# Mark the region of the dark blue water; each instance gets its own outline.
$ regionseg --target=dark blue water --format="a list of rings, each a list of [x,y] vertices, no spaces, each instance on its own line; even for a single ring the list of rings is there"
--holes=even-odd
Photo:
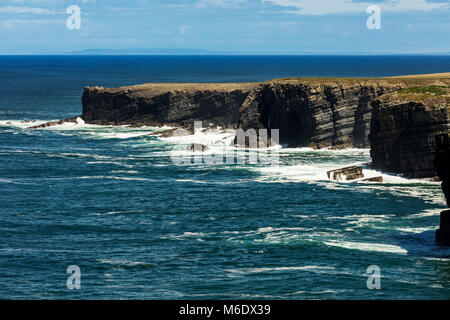
[[[81,92],[86,85],[115,86],[151,82],[219,82],[258,81],[290,76],[383,76],[450,71],[450,57],[414,56],[396,57],[77,57],[0,57],[0,298],[64,299],[109,298],[194,298],[373,299],[450,299],[450,250],[434,244],[434,232],[439,223],[439,212],[445,207],[439,184],[405,179],[386,175],[384,184],[347,184],[328,181],[325,173],[328,169],[370,160],[368,150],[320,151],[293,149],[280,151],[280,165],[175,165],[172,160],[190,141],[181,139],[160,139],[146,135],[157,129],[80,125],[65,125],[39,130],[26,129],[32,124],[81,114]],[[81,270],[81,290],[69,290],[66,285],[68,265],[78,265]],[[372,264],[381,268],[381,290],[368,290],[366,270]],[[366,170],[365,174],[380,174]]]

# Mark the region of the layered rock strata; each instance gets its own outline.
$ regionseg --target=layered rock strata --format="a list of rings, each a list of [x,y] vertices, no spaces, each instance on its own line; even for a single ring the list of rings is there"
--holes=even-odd
[[[195,121],[203,121],[204,127],[215,126],[226,128],[249,130],[267,129],[269,142],[273,138],[269,134],[278,129],[277,142],[289,147],[336,148],[370,148],[374,167],[383,171],[403,174],[411,178],[434,177],[437,171],[432,164],[435,147],[434,136],[441,132],[448,132],[448,89],[450,85],[450,74],[437,74],[391,78],[364,79],[360,78],[296,78],[273,80],[262,83],[196,84],[147,84],[127,87],[113,88],[86,87],[82,96],[83,108],[82,119],[90,124],[170,126],[181,127],[191,132]],[[55,122],[38,126],[43,127],[59,124]],[[74,122],[72,118],[65,122]]]
[[[450,207],[450,140],[449,133],[444,133],[436,136],[436,147],[437,149],[434,163],[440,180],[442,181],[442,189],[444,193],[446,200],[448,206]],[[440,228],[436,232],[436,241],[445,244],[450,245],[450,210],[446,210],[441,212],[440,219]]]
[[[194,121],[205,121],[207,125],[212,124],[223,127],[236,127],[239,117],[239,110],[251,91],[257,87],[259,83],[243,83],[241,84],[150,84],[110,89],[96,87],[92,88],[85,88],[82,99],[83,107],[83,113],[81,117],[88,123],[95,124],[132,125],[139,126],[144,125],[155,126],[172,125],[192,128]]]
[[[371,102],[383,94],[403,88],[401,83],[391,83],[384,81],[344,80],[323,80],[318,82],[293,80],[273,80],[261,86],[260,90],[245,101],[241,109],[238,126],[246,130],[252,128],[280,129],[280,143],[285,144],[290,147],[302,147],[323,148],[327,147],[344,148],[350,147],[365,148],[369,147],[368,135],[370,130],[371,110]]]
[[[448,132],[449,127],[448,118],[448,107],[444,105],[442,106],[428,106],[421,102],[389,102],[375,101],[373,105],[370,139],[372,164],[375,169],[393,173],[402,174],[406,177],[411,178],[424,178],[435,177],[437,173],[433,163],[436,147],[435,136],[440,133]]]
[[[156,126],[171,125],[191,127],[194,121],[200,120],[226,128],[258,129],[263,128],[280,130],[280,143],[293,147],[306,146],[315,148],[334,147],[338,148],[353,147],[369,147],[368,135],[370,130],[371,102],[381,95],[397,90],[405,86],[401,81],[386,80],[342,79],[331,80],[327,79],[306,80],[302,79],[283,79],[260,83],[222,84],[150,84],[112,89],[96,88],[85,88],[83,96],[83,112],[82,117],[87,123],[104,124],[152,125]]]

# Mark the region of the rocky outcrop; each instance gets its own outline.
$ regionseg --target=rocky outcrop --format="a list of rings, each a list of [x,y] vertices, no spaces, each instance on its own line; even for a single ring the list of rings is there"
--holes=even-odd
[[[447,206],[450,206],[450,140],[449,133],[443,133],[436,136],[436,153],[434,162],[439,179],[442,181],[442,189],[446,198]],[[450,210],[446,210],[441,212],[440,219],[440,228],[436,232],[436,241],[445,244],[450,245]]]
[[[370,182],[383,183],[383,177],[381,176],[365,178],[362,165],[366,166],[371,167],[371,163],[365,163],[365,164],[336,169],[328,171],[327,174],[328,178],[337,181],[350,181],[354,183],[366,182]]]
[[[364,177],[363,170],[364,169],[360,166],[349,166],[351,167],[347,167],[339,169],[328,171],[327,174],[328,178],[337,181],[348,180],[346,181],[362,178]]]
[[[200,144],[195,143],[190,145],[186,148],[187,151],[196,152],[203,152],[209,150],[209,149],[206,145]]]
[[[83,108],[83,113],[81,117],[88,123],[97,124],[113,124],[120,125],[124,124],[137,126],[144,125],[156,126],[173,125],[187,127],[192,127],[194,121],[206,121],[222,127],[236,127],[239,117],[239,110],[251,91],[260,84],[255,83],[243,84],[149,84],[111,89],[86,87],[82,96]]]
[[[48,122],[38,125],[30,127],[30,129],[40,129],[58,125],[61,125],[67,123],[74,123],[78,124],[83,123],[85,122],[79,117],[72,117],[74,118],[69,118],[62,120],[56,121],[52,121]]]
[[[440,133],[447,133],[449,129],[449,110],[448,105],[413,101],[408,102],[395,100],[393,101],[389,97],[373,103],[373,108],[371,125],[370,142],[372,162],[374,168],[382,171],[400,174],[409,178],[427,178],[436,176],[437,172],[433,162],[436,149],[435,136]]]
[[[381,183],[383,182],[383,178],[382,176],[378,176],[376,177],[368,178],[357,181],[360,182],[372,182]]]

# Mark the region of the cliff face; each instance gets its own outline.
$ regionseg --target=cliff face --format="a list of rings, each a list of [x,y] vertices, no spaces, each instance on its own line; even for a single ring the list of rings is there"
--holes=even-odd
[[[442,189],[444,193],[447,202],[447,206],[450,207],[450,145],[450,135],[447,131],[446,133],[438,134],[436,137],[436,153],[434,162],[439,178],[442,182]]]
[[[393,173],[402,173],[405,177],[416,178],[435,177],[437,173],[433,163],[436,148],[435,137],[437,134],[448,131],[448,110],[444,107],[432,107],[416,102],[409,102],[397,104],[386,104],[379,101],[374,103],[370,137],[372,164],[374,168]]]
[[[120,124],[143,125],[175,125],[189,127],[198,119],[218,126],[248,129],[268,128],[280,130],[280,142],[291,147],[308,146],[315,148],[334,147],[338,148],[353,147],[369,147],[368,135],[370,130],[371,102],[381,95],[402,88],[402,83],[391,83],[380,80],[323,80],[317,81],[292,79],[290,80],[276,80],[264,83],[224,84],[151,84],[113,89],[93,88],[85,88],[83,96],[83,112],[82,117],[87,123],[100,124]]]
[[[366,148],[371,147],[374,166],[381,170],[404,174],[414,178],[435,176],[436,172],[432,164],[432,155],[435,149],[434,137],[438,132],[448,132],[448,115],[450,74],[442,74],[380,79],[338,78],[298,78],[274,80],[262,83],[210,84],[149,84],[111,89],[97,88],[84,88],[82,117],[87,123],[100,124],[118,124],[192,127],[194,121],[201,120],[207,123],[228,128],[258,129],[263,128],[280,130],[280,143],[293,147],[333,148],[345,148],[349,147]]]
[[[332,147],[339,148],[353,147],[364,148],[369,147],[368,135],[370,130],[371,110],[371,102],[382,94],[400,89],[402,84],[392,84],[380,81],[325,81],[317,84],[306,81],[292,80],[280,80],[269,82],[261,86],[258,92],[247,99],[241,109],[238,126],[244,129],[257,128],[280,129],[280,142],[291,147],[301,147],[306,146],[316,148]]]
[[[406,89],[384,96],[380,100],[373,103],[370,139],[372,163],[374,168],[389,172],[400,173],[409,178],[418,178],[435,177],[437,172],[433,162],[436,149],[436,135],[449,132],[450,88],[442,83],[442,86],[429,86]]]
[[[448,132],[446,133],[438,134],[436,137],[436,154],[434,163],[440,180],[442,181],[442,189],[444,193],[447,203],[450,208],[450,140],[450,136]],[[436,235],[436,241],[446,244],[450,244],[450,210],[446,210],[441,212],[440,219],[440,229],[437,230]]]
[[[199,120],[207,121],[223,127],[235,127],[239,117],[239,109],[249,94],[259,84],[231,84],[227,85],[213,84],[151,84],[113,89],[95,88],[85,88],[82,100],[83,104],[83,112],[82,117],[87,123],[98,124],[116,124],[147,125],[160,126],[165,125],[192,126],[194,121]]]

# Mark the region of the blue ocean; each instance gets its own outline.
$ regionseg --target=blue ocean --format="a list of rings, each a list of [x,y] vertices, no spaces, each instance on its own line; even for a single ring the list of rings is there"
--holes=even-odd
[[[327,170],[370,161],[369,149],[328,150],[279,149],[279,166],[256,164],[174,164],[172,155],[189,143],[186,139],[161,139],[149,134],[162,128],[67,124],[41,129],[29,129],[31,125],[81,115],[81,95],[85,86],[113,87],[151,82],[244,82],[296,76],[315,77],[375,77],[450,71],[450,56],[0,56],[0,299],[450,299],[450,248],[437,245],[434,241],[440,213],[446,207],[439,183],[367,171],[384,177],[384,184],[355,184],[330,181],[326,174]],[[368,266],[378,266],[381,276],[380,289],[368,290]],[[69,290],[67,268],[74,265],[80,269],[80,289]],[[204,141],[214,140],[214,136],[204,134]]]

